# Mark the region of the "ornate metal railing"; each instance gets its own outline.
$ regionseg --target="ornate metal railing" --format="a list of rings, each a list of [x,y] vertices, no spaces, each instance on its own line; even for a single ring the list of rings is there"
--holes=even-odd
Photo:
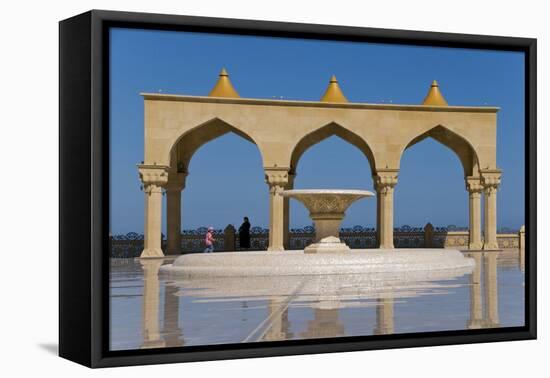
[[[110,253],[111,257],[123,258],[127,258],[136,257],[140,255],[143,249],[143,245],[144,239],[143,235],[133,232],[128,233],[120,235],[110,235]],[[164,235],[163,237],[163,249],[164,247]]]
[[[467,249],[469,242],[469,233],[467,228],[450,225],[446,227],[433,227],[430,223],[423,227],[416,227],[405,225],[394,229],[394,247],[399,248],[450,248]],[[127,258],[138,257],[143,249],[143,235],[132,232],[124,235],[112,235],[110,239],[112,257]],[[376,229],[362,226],[341,228],[340,237],[350,248],[357,249],[376,248],[378,244]],[[232,225],[228,225],[224,230],[218,229],[214,231],[215,242],[214,246],[216,251],[230,251],[241,250],[240,245],[239,234]],[[207,228],[201,227],[194,230],[182,230],[182,253],[202,252],[205,248],[204,241]],[[294,228],[290,230],[290,249],[302,249],[314,241],[316,231],[312,225],[301,228]],[[518,231],[507,228],[499,229],[497,237],[500,249],[511,249],[520,247],[520,237]],[[268,246],[269,229],[260,227],[252,227],[250,231],[250,250],[266,250]],[[163,234],[162,248],[166,247],[166,241]]]

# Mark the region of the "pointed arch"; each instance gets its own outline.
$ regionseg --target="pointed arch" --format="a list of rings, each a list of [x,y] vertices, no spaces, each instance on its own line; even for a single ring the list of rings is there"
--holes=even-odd
[[[262,153],[256,142],[246,133],[234,126],[217,117],[214,118],[199,125],[186,132],[176,140],[170,149],[170,166],[180,172],[187,172],[189,164],[193,156],[199,148],[213,140],[231,132],[256,145],[263,161]]]
[[[294,147],[292,151],[290,165],[291,171],[296,172],[298,163],[302,155],[311,147],[332,136],[336,136],[353,145],[363,152],[367,159],[371,168],[371,172],[375,172],[375,162],[374,155],[371,149],[363,138],[340,125],[334,122],[332,122],[304,136]]]
[[[477,175],[479,170],[479,162],[477,153],[469,141],[463,137],[455,133],[442,125],[438,125],[415,137],[406,145],[401,154],[401,160],[404,153],[407,149],[428,138],[431,138],[453,151],[460,161],[462,165],[465,177]]]

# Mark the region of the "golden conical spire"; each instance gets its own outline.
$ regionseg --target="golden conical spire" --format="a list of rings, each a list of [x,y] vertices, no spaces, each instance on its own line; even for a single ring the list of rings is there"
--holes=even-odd
[[[240,96],[234,88],[229,79],[229,75],[223,67],[219,75],[219,78],[216,84],[209,94],[209,96],[214,97],[222,97],[239,98]]]
[[[439,89],[439,85],[435,79],[432,83],[429,91],[423,102],[423,105],[436,106],[448,106],[448,104],[445,99],[441,93]]]
[[[320,101],[325,102],[336,102],[343,103],[348,102],[347,98],[344,95],[339,85],[335,75],[333,75],[330,80],[329,84],[326,90]]]

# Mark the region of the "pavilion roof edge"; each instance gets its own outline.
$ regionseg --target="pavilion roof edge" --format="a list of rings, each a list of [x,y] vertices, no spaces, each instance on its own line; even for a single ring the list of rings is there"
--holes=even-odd
[[[151,93],[143,92],[139,94],[146,100],[169,101],[196,102],[211,103],[234,104],[262,105],[283,106],[297,106],[310,107],[333,108],[346,108],[400,110],[441,111],[442,112],[474,112],[495,113],[499,111],[501,107],[487,106],[436,106],[416,104],[359,103],[348,102],[342,103],[316,101],[298,100],[271,99],[251,98],[231,98],[221,97],[199,96],[183,95],[159,93]]]

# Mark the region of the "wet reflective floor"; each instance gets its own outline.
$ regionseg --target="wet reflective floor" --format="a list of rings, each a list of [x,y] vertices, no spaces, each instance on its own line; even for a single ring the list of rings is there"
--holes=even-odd
[[[157,274],[161,265],[172,263],[173,258],[148,260],[130,259],[111,259],[110,286],[110,305],[111,311],[110,350],[120,350],[182,346],[367,335],[520,326],[524,326],[524,254],[517,250],[506,250],[501,252],[474,252],[465,254],[476,261],[475,268],[470,271],[386,274],[293,276],[203,279],[173,279]]]

